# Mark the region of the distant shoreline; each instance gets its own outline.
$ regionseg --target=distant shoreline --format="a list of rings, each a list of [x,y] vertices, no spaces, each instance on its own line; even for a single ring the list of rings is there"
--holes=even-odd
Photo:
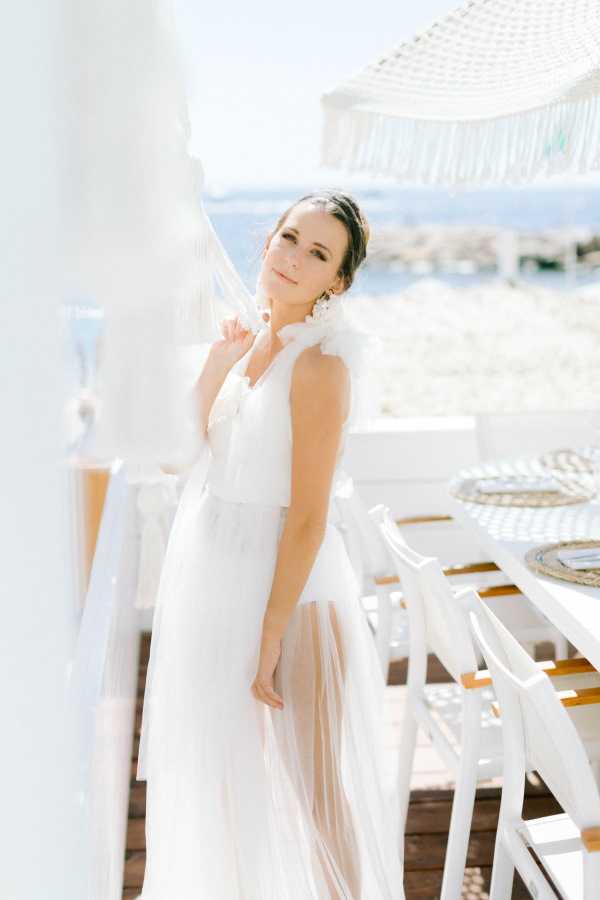
[[[518,274],[525,280],[571,289],[575,280],[583,283],[595,280],[599,260],[590,255],[600,250],[594,242],[600,234],[600,187],[577,187],[567,191],[559,188],[494,188],[459,192],[454,196],[447,190],[424,188],[382,187],[375,183],[370,187],[351,191],[369,218],[373,235],[365,265],[359,270],[353,291],[375,294],[393,293],[404,289],[420,275],[434,275],[454,284],[472,285],[482,276],[496,276],[496,255],[493,234],[519,231],[523,266]],[[251,291],[255,286],[262,243],[281,212],[311,188],[284,186],[273,189],[245,188],[216,197],[204,196],[205,209],[236,268]],[[566,267],[574,277],[566,278],[563,270],[566,239],[574,230],[581,233],[576,247],[572,242],[566,252],[576,259],[575,268],[569,262]],[[501,270],[507,270],[507,250],[506,246],[502,252]],[[418,241],[426,249],[419,251]]]

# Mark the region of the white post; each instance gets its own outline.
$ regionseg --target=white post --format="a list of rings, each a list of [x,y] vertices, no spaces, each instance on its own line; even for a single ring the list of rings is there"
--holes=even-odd
[[[577,236],[573,233],[566,233],[564,240],[565,244],[564,249],[564,261],[565,281],[567,288],[572,290],[576,287],[577,265]]]
[[[518,236],[514,230],[506,228],[500,228],[497,233],[496,240],[497,268],[499,278],[506,280],[518,278],[519,272],[519,259]]]

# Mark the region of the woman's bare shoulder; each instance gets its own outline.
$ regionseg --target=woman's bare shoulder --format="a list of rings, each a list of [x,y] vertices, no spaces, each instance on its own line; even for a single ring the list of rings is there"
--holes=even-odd
[[[347,366],[341,357],[323,353],[318,344],[302,350],[293,366],[291,392],[292,402],[301,404],[305,401],[309,401],[314,413],[321,409],[331,411],[332,407],[338,407],[342,413],[345,413],[348,403],[349,386],[350,378]]]
[[[299,354],[293,368],[292,379],[298,387],[314,384],[315,381],[333,386],[345,386],[349,376],[347,365],[341,357],[323,353],[320,346],[317,344],[306,348]]]

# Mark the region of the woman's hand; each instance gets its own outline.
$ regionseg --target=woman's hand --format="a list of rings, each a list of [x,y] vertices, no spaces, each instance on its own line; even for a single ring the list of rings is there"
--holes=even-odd
[[[213,343],[210,350],[210,356],[213,362],[224,369],[229,370],[239,359],[245,355],[252,345],[256,336],[253,332],[243,327],[240,322],[239,317],[223,319],[220,324],[223,339]]]
[[[276,709],[283,709],[283,700],[275,691],[273,685],[273,677],[281,652],[281,639],[263,631],[257,673],[251,687],[251,692],[256,699]]]

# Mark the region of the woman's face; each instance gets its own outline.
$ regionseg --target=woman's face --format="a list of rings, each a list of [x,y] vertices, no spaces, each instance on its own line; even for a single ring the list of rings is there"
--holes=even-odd
[[[266,296],[271,300],[300,305],[315,301],[325,290],[339,292],[343,291],[343,278],[337,275],[347,248],[348,236],[345,226],[331,214],[305,200],[294,208],[278,231],[273,234],[265,251],[258,281]]]

